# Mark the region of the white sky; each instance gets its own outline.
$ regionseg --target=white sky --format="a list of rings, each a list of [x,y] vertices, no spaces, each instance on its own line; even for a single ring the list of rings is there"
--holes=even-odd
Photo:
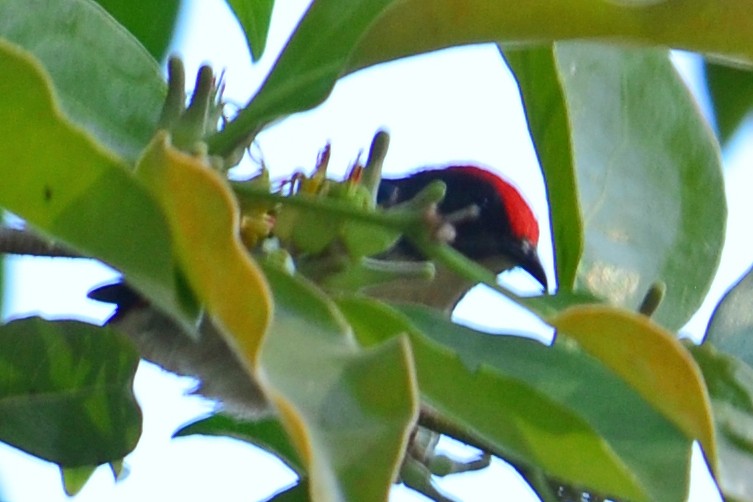
[[[327,141],[332,141],[332,175],[345,170],[360,151],[366,151],[376,129],[387,128],[393,136],[385,169],[387,175],[455,161],[471,161],[498,169],[521,187],[541,220],[543,244],[549,240],[544,189],[514,82],[493,46],[451,50],[381,66],[343,79],[325,104],[313,112],[296,115],[259,135],[259,149],[273,175],[281,177],[296,169],[312,166],[318,152]],[[174,429],[211,409],[206,402],[181,396],[192,383],[172,377],[149,365],[142,365],[137,376],[136,391],[145,413],[145,433],[136,451],[126,459],[132,473],[126,480],[114,486],[108,472],[102,468],[75,501],[189,500],[260,500],[295,479],[288,470],[254,448],[234,440],[193,438],[169,440]],[[252,68],[239,27],[235,25],[222,0],[186,0],[190,15],[174,50],[184,58],[189,76],[204,62],[210,62],[216,70],[226,70],[226,96],[242,104],[254,93],[308,0],[285,0],[285,12],[276,10],[266,56],[258,66]],[[16,287],[6,307],[6,315],[42,311],[49,316],[75,316],[102,320],[110,310],[84,298],[90,288],[111,278],[114,274],[93,262],[67,261],[64,267],[49,259],[20,260],[10,260]],[[750,266],[753,244],[740,229],[751,213],[749,190],[751,147],[741,141],[726,169],[730,214],[728,243],[719,275],[704,311],[689,328],[693,334],[701,334],[712,308],[725,289]],[[9,502],[64,500],[56,469],[0,444],[0,483]],[[496,461],[489,470],[477,474],[448,477],[441,486],[464,500],[537,500],[503,463]],[[500,327],[500,312],[510,312],[506,301],[478,289],[457,309],[456,316],[482,326]],[[691,500],[706,502],[717,499],[705,475],[695,473]],[[413,494],[400,488],[394,492],[394,500],[420,500]],[[551,269],[552,249],[540,248],[544,263]],[[531,319],[517,316],[514,328],[528,326]],[[521,273],[513,281],[526,288],[527,277]],[[509,328],[511,315],[504,315],[504,325]]]

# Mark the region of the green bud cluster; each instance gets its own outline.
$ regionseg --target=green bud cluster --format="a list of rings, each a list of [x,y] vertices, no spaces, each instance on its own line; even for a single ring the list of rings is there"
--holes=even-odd
[[[290,204],[283,204],[277,213],[274,231],[275,236],[296,255],[308,256],[341,254],[356,259],[381,253],[391,248],[399,237],[399,233],[377,225],[365,223],[333,214],[325,215]],[[329,161],[329,146],[321,153],[313,174],[309,177],[298,173],[288,184],[291,198],[300,197],[315,200],[325,200],[356,211],[373,212],[377,210],[373,191],[376,187],[370,187],[362,183],[364,167],[357,163],[353,165],[345,179],[339,181],[327,178],[327,169]]]

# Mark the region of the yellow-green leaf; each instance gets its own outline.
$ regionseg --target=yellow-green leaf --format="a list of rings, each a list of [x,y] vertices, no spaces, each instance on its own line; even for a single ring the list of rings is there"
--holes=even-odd
[[[661,463],[668,457],[682,456],[683,447],[677,441],[681,436],[659,426],[650,426],[652,448],[661,443],[662,459],[653,459],[642,449],[640,458],[621,444],[627,436],[633,444],[648,439],[642,433],[635,434],[621,426],[619,436],[608,423],[617,420],[604,414],[598,415],[597,399],[608,390],[618,390],[611,375],[581,394],[586,387],[578,383],[578,378],[605,374],[576,351],[553,350],[536,341],[477,332],[450,322],[445,316],[426,307],[406,304],[395,309],[372,299],[360,298],[343,298],[337,303],[350,322],[361,344],[368,346],[406,334],[411,338],[422,401],[460,431],[479,439],[490,452],[508,460],[530,466],[535,465],[553,477],[632,500],[648,500],[659,492],[664,496],[663,500],[677,500],[670,495],[677,492],[671,483],[653,485],[636,466],[650,465],[653,473],[676,474]],[[660,424],[639,404],[631,409],[643,429],[649,423]],[[614,395],[636,404],[635,397],[620,391]],[[577,459],[573,459],[572,451],[578,451]],[[626,420],[623,412],[618,420]]]
[[[663,1],[640,5],[601,0],[557,0],[511,3],[482,0],[403,0],[392,4],[359,41],[352,54],[349,64],[350,69],[356,69],[407,56],[458,45],[487,42],[538,43],[572,39],[608,40],[669,47],[753,59],[753,34],[750,4],[748,0],[690,0],[678,2]]]
[[[251,56],[252,62],[256,62],[261,58],[265,48],[274,4],[274,0],[227,0],[228,5],[234,14],[243,29]]]
[[[63,487],[66,494],[70,497],[77,495],[84,487],[98,467],[99,466],[82,466],[80,467],[61,468],[60,470],[63,483]]]
[[[159,64],[147,52],[139,41],[93,0],[36,0],[32,3],[27,0],[3,0],[0,4],[0,36],[32,53],[50,75],[50,81],[64,115],[72,122],[84,128],[99,142],[130,162],[134,162],[154,134],[166,88]],[[171,12],[169,4],[176,10],[176,0],[148,1],[101,0],[108,10],[119,11],[116,16],[155,51],[158,45],[167,44]],[[122,8],[115,8],[114,4],[122,4]],[[136,18],[145,18],[140,24]],[[123,16],[126,10],[131,15]]]
[[[558,343],[567,343],[567,339],[575,340],[580,346],[603,363],[634,388],[637,392],[689,436],[700,441],[712,466],[716,464],[716,451],[715,436],[708,392],[698,366],[685,348],[677,338],[644,316],[627,311],[604,306],[595,305],[570,308],[549,320],[558,331]]]
[[[337,502],[342,500],[385,501],[395,478],[418,413],[418,399],[411,347],[406,338],[398,337],[373,347],[361,348],[355,342],[351,329],[331,299],[307,281],[270,267],[265,267],[265,272],[274,292],[275,304],[274,319],[264,343],[259,365],[260,380],[279,412],[279,416],[307,474],[310,499]]]
[[[160,208],[150,194],[132,174],[127,164],[101,145],[90,135],[67,119],[61,111],[48,74],[33,55],[14,45],[0,40],[0,136],[0,205],[24,219],[32,226],[46,234],[69,245],[83,254],[100,259],[124,273],[128,281],[163,309],[178,318],[187,318],[176,297],[174,280],[175,273],[170,236]]]
[[[266,280],[239,239],[239,209],[227,182],[203,159],[183,153],[171,146],[168,132],[159,131],[137,166],[137,174],[150,188],[161,204],[168,220],[174,245],[174,252],[193,291],[215,321],[221,328],[245,365],[250,369],[254,367],[261,343],[271,318],[272,302]]]
[[[753,500],[753,427],[753,369],[744,361],[733,355],[725,354],[711,343],[707,342],[699,346],[692,346],[690,350],[702,371],[710,392],[718,440],[718,468],[716,472],[717,483],[727,501]]]
[[[262,86],[251,102],[217,134],[208,139],[210,153],[223,155],[236,148],[238,142],[246,141],[250,134],[255,134],[265,125],[274,120],[296,112],[311,108],[322,102],[330,92],[345,68],[350,53],[358,40],[367,28],[393,0],[319,0],[311,3]]]

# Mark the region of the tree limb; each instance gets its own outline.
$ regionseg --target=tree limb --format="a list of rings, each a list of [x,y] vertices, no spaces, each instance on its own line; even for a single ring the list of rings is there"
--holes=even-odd
[[[6,227],[0,227],[0,254],[6,254],[27,255],[45,257],[85,258],[82,255],[72,250],[66,246],[45,238],[27,229],[18,229]]]

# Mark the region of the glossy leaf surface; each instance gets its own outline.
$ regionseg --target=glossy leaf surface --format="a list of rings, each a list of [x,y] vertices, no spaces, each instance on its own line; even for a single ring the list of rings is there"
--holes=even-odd
[[[367,350],[358,348],[347,323],[330,300],[314,287],[281,271],[267,267],[265,272],[274,292],[275,315],[262,351],[259,370],[261,382],[279,411],[281,420],[308,474],[310,495],[313,500],[385,500],[398,469],[417,411],[417,399],[410,346],[405,339],[397,338]]]
[[[5,0],[0,3],[0,36],[30,51],[41,63],[49,74],[56,96],[67,119],[83,127],[101,143],[132,164],[153,135],[161,109],[166,87],[157,63],[137,40],[92,0]]]
[[[260,128],[272,121],[293,113],[311,108],[321,103],[329,94],[344,70],[350,53],[364,31],[392,0],[319,0],[311,5],[288,42],[260,90],[245,109],[220,133],[209,140],[210,150],[214,153],[225,153],[232,150],[239,141],[258,132]]]
[[[726,207],[718,146],[692,98],[674,69],[665,51],[626,49],[573,43],[555,47],[559,74],[563,82],[571,124],[585,231],[586,245],[578,276],[578,285],[619,305],[635,310],[652,284],[660,280],[666,284],[666,294],[653,319],[672,329],[681,328],[700,305],[714,276],[723,245]]]
[[[0,83],[0,137],[0,173],[6,181],[0,185],[0,205],[24,219],[35,228],[67,244],[83,254],[96,257],[124,273],[129,282],[165,310],[180,318],[192,315],[183,309],[177,296],[175,280],[177,272],[172,256],[172,245],[167,225],[160,208],[143,185],[134,178],[127,165],[101,146],[88,134],[65,119],[53,97],[48,76],[31,55],[16,47],[0,41],[0,73],[6,76]]]
[[[194,293],[226,337],[249,372],[255,367],[263,337],[272,317],[272,305],[269,289],[263,275],[241,242],[238,232],[240,225],[239,209],[226,180],[203,159],[183,153],[171,146],[168,133],[160,130],[137,166],[136,174],[151,190],[153,195],[159,202],[169,223],[175,254]]]
[[[666,286],[666,294],[655,316],[660,323],[677,330],[696,311],[708,290],[721,254],[726,213],[718,147],[695,103],[672,66],[665,51],[617,48],[580,43],[557,43],[549,53],[542,49],[508,53],[514,69],[521,72],[519,79],[531,121],[531,131],[537,145],[547,178],[553,209],[563,221],[555,229],[556,249],[569,258],[562,264],[572,268],[580,240],[566,231],[582,227],[572,199],[579,199],[583,221],[584,252],[577,270],[577,286],[627,308],[636,309],[651,286],[661,280]],[[572,156],[569,161],[545,153],[553,141],[557,152]],[[568,174],[570,162],[574,166],[575,185]],[[561,272],[567,279],[574,271],[569,267]]]
[[[713,465],[716,455],[715,437],[708,394],[704,381],[699,369],[688,352],[675,336],[653,323],[645,316],[604,306],[585,306],[568,309],[549,321],[558,331],[558,336],[565,336],[576,341],[582,348],[623,379],[649,403],[662,413],[690,438],[699,440]]]
[[[362,344],[369,344],[402,333],[409,333],[414,351],[422,399],[461,430],[472,432],[491,452],[515,463],[541,468],[546,474],[599,492],[637,500],[683,500],[686,495],[687,467],[692,443],[625,384],[598,362],[572,345],[547,347],[533,340],[483,333],[451,323],[438,314],[419,306],[400,306],[402,314],[371,301],[352,299],[339,302],[353,325]],[[469,399],[469,392],[484,398]]]
[[[749,366],[753,366],[753,270],[749,270],[742,279],[728,291],[718,305],[710,321],[705,341],[712,343],[715,347],[746,362]]]
[[[718,133],[723,144],[727,143],[731,138],[753,107],[753,73],[750,68],[738,68],[706,61],[705,70],[706,80],[714,111]]]
[[[79,466],[81,467],[61,468],[61,476],[65,493],[70,497],[77,495],[84,487],[96,470],[98,466]]]
[[[240,420],[230,416],[221,414],[217,414],[196,421],[181,428],[173,435],[177,437],[184,437],[192,435],[198,435],[231,437],[257,445],[276,455],[290,467],[300,474],[305,473],[298,455],[288,438],[285,430],[278,420],[272,418],[249,421]]]
[[[167,56],[166,52],[171,41],[182,2],[178,0],[161,0],[156,2],[152,0],[131,0],[124,2],[117,0],[96,0],[100,5],[132,34],[147,50],[155,60],[161,61]]]
[[[692,347],[691,352],[701,368],[709,389],[718,441],[718,482],[726,500],[749,500],[753,498],[753,479],[750,475],[753,470],[753,369],[744,362],[735,357],[719,351],[710,343],[706,343],[699,347]]]
[[[583,228],[584,224],[580,209],[570,122],[561,81],[555,69],[556,61],[551,45],[539,48],[524,50],[511,50],[504,53],[504,57],[517,79],[521,93],[528,124],[547,187],[552,232],[554,241],[555,262],[559,291],[573,289],[584,246]]]
[[[266,42],[274,4],[274,0],[226,0],[241,25],[242,26],[253,61],[258,61],[261,57],[266,46]]]
[[[133,395],[132,387],[138,356],[130,344],[112,331],[88,324],[74,321],[47,321],[40,318],[25,318],[0,326],[0,407],[0,440],[39,457],[67,467],[93,466],[122,458],[134,448],[141,432],[141,413]]]
[[[479,0],[406,0],[393,3],[390,9],[371,26],[368,32],[360,41],[349,63],[349,68],[356,69],[406,56],[457,45],[486,42],[525,44],[548,43],[556,40],[577,39],[591,39],[661,46],[741,57],[753,61],[753,22],[747,0],[716,1],[712,0],[694,0],[683,2],[659,1],[644,5],[638,3],[597,0],[556,0],[545,2],[526,2],[511,8],[508,3]]]

